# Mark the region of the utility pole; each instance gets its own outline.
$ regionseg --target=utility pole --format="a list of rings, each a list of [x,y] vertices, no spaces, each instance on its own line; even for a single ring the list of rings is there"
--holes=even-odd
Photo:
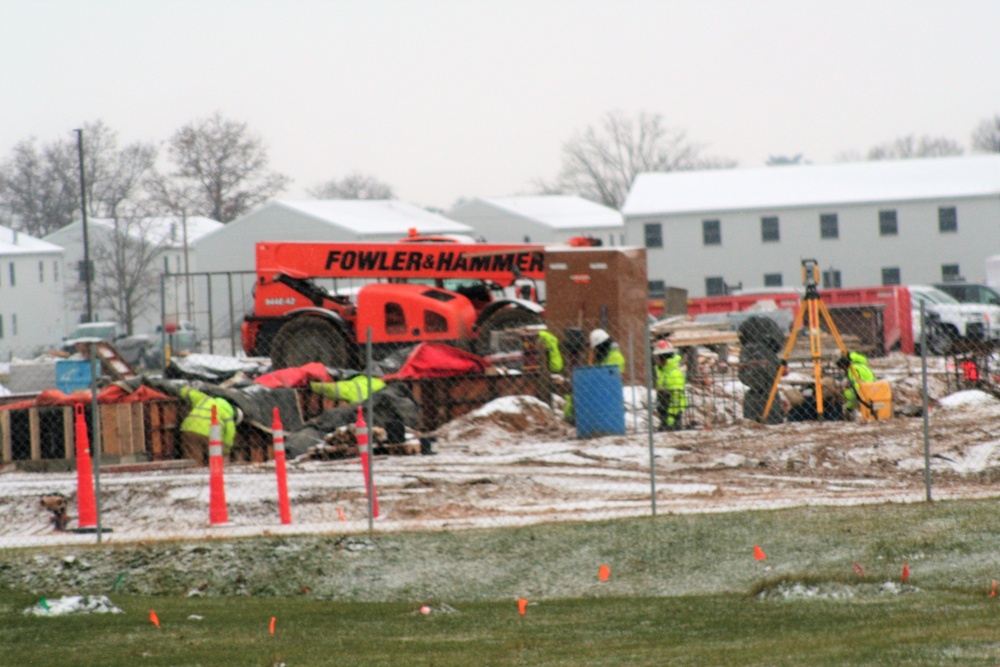
[[[93,322],[92,311],[92,273],[89,249],[88,226],[86,196],[86,185],[84,165],[83,129],[76,129],[78,144],[81,207],[82,219],[83,263],[83,274],[85,282],[86,296],[86,323]]]
[[[183,250],[185,280],[186,302],[186,318],[188,322],[192,322],[192,317],[191,310],[192,306],[189,261],[188,234],[187,217],[186,206],[182,211]]]

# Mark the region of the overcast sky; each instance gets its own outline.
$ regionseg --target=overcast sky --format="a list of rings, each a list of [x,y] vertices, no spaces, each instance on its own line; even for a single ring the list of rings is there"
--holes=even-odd
[[[246,123],[267,143],[272,167],[295,179],[284,197],[303,197],[305,189],[359,170],[392,185],[400,198],[419,205],[448,208],[460,198],[530,193],[534,178],[554,179],[559,170],[562,144],[611,110],[661,113],[669,127],[684,130],[710,154],[735,159],[743,167],[761,166],[770,155],[802,155],[818,164],[907,134],[947,136],[967,147],[978,122],[1000,112],[1000,0],[675,0],[460,0],[1,0],[0,13],[0,160],[7,160],[15,143],[35,135],[43,144],[67,136],[84,122],[104,120],[124,141],[165,142],[178,127],[216,112]]]

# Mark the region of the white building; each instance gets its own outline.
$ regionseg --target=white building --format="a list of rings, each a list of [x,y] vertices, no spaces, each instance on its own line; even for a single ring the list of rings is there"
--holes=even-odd
[[[447,217],[469,225],[490,243],[561,243],[578,236],[590,236],[601,240],[604,245],[615,246],[624,245],[624,220],[620,212],[577,196],[554,195],[477,198],[458,204],[446,213]]]
[[[65,282],[64,250],[56,245],[5,227],[0,227],[0,359],[7,360],[13,356],[30,357],[45,348],[58,346],[64,335],[63,306],[63,286]]]
[[[669,286],[686,288],[691,296],[720,294],[728,287],[801,287],[800,260],[816,258],[822,271],[824,286],[850,287],[938,282],[958,275],[970,281],[983,281],[986,257],[1000,252],[1000,155],[978,156],[724,170],[640,174],[635,180],[623,207],[626,243],[646,246],[651,287],[661,281]]]
[[[195,241],[222,226],[220,222],[202,216],[137,218],[120,224],[119,228],[132,237],[142,237],[156,248],[149,270],[157,278],[163,274],[174,276],[185,273],[185,266],[191,271],[197,271]],[[65,249],[65,260],[70,272],[65,284],[67,291],[65,302],[65,326],[69,331],[85,319],[86,307],[83,274],[79,269],[84,255],[82,223],[78,220],[46,236],[45,240]],[[111,247],[115,236],[115,220],[102,218],[88,218],[88,243],[95,272],[94,282],[98,281],[102,273],[112,268],[96,260],[98,246]],[[134,333],[148,333],[160,324],[163,318],[159,294],[153,296],[151,306],[134,321]],[[178,288],[169,277],[166,282],[168,309],[177,310],[176,303],[178,296]],[[93,306],[93,321],[116,319],[114,314],[95,302]]]
[[[199,271],[255,271],[255,244],[264,241],[373,242],[393,242],[405,237],[413,230],[420,234],[470,234],[470,227],[407,203],[395,200],[325,200],[299,201],[277,200],[247,214],[200,238],[195,244],[201,259]]]
[[[212,318],[196,317],[194,321],[199,330],[210,336],[213,342],[212,351],[237,354],[240,349],[239,325],[246,313],[253,309],[252,290],[255,277],[256,243],[266,241],[362,242],[393,242],[408,236],[411,230],[423,235],[468,235],[472,230],[468,226],[407,203],[395,200],[311,200],[299,201],[277,200],[241,217],[198,239],[195,244],[199,258],[198,271],[212,273],[208,276],[196,276],[196,301],[200,304],[212,303]]]

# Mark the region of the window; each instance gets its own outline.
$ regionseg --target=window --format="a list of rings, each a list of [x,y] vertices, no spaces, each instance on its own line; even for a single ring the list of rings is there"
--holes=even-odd
[[[955,207],[939,207],[938,211],[939,223],[939,233],[950,233],[957,232],[957,211]]]
[[[779,287],[783,286],[783,281],[781,273],[769,273],[764,275],[764,287]]]
[[[168,275],[170,274],[169,262],[169,258],[165,255],[163,258],[163,273],[164,273]]]
[[[531,237],[528,235],[524,235],[524,243],[527,244],[531,243]]]
[[[9,265],[9,282],[12,287],[16,285],[16,280],[15,265],[12,261]]]
[[[387,333],[396,334],[401,334],[406,333],[407,329],[404,311],[401,305],[395,302],[387,302],[384,307],[384,315],[385,329]]]
[[[900,269],[897,267],[884,267],[882,270],[882,285],[886,286],[899,285],[901,284],[901,280]]]
[[[12,336],[18,336],[17,316],[16,314],[11,314],[11,332]]]
[[[822,285],[824,289],[839,288],[842,286],[841,279],[841,271],[832,269],[830,270],[822,271]]]
[[[767,216],[761,218],[761,236],[763,242],[776,242],[780,241],[780,235],[779,218],[776,216]]]
[[[721,224],[719,220],[715,219],[713,220],[703,220],[703,241],[704,245],[721,245]]]
[[[54,282],[59,282],[59,262],[56,260],[53,264],[53,276]]]
[[[830,214],[820,214],[820,235],[822,239],[839,239],[838,215],[835,213]]]
[[[897,214],[896,210],[879,210],[879,231],[881,236],[894,236],[898,235],[898,231]]]
[[[666,293],[666,286],[664,280],[650,280],[648,283],[648,294],[650,298],[664,298]]]
[[[445,317],[433,311],[425,310],[424,313],[424,328],[426,333],[446,333],[448,330],[448,323]]]
[[[706,277],[705,281],[706,289],[706,296],[716,296],[725,295],[726,291],[723,277]]]
[[[662,223],[646,223],[644,226],[644,230],[645,246],[648,248],[663,248]]]
[[[946,264],[941,266],[942,276],[942,281],[954,281],[960,279],[960,269],[959,264]]]
[[[39,283],[44,283],[44,262],[40,261],[39,263],[38,261],[39,277]]]

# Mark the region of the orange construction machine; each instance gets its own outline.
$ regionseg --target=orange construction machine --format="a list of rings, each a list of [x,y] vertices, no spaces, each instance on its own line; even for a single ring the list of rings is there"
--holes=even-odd
[[[245,352],[252,356],[270,356],[275,368],[296,367],[315,360],[331,367],[356,367],[370,328],[375,358],[381,358],[398,348],[426,341],[447,342],[483,354],[488,352],[492,332],[542,322],[543,307],[535,300],[536,282],[544,278],[544,246],[465,243],[445,238],[411,238],[395,243],[262,242],[256,245],[256,277],[253,312],[242,323],[242,341]],[[358,280],[360,287],[345,288],[346,279]]]

